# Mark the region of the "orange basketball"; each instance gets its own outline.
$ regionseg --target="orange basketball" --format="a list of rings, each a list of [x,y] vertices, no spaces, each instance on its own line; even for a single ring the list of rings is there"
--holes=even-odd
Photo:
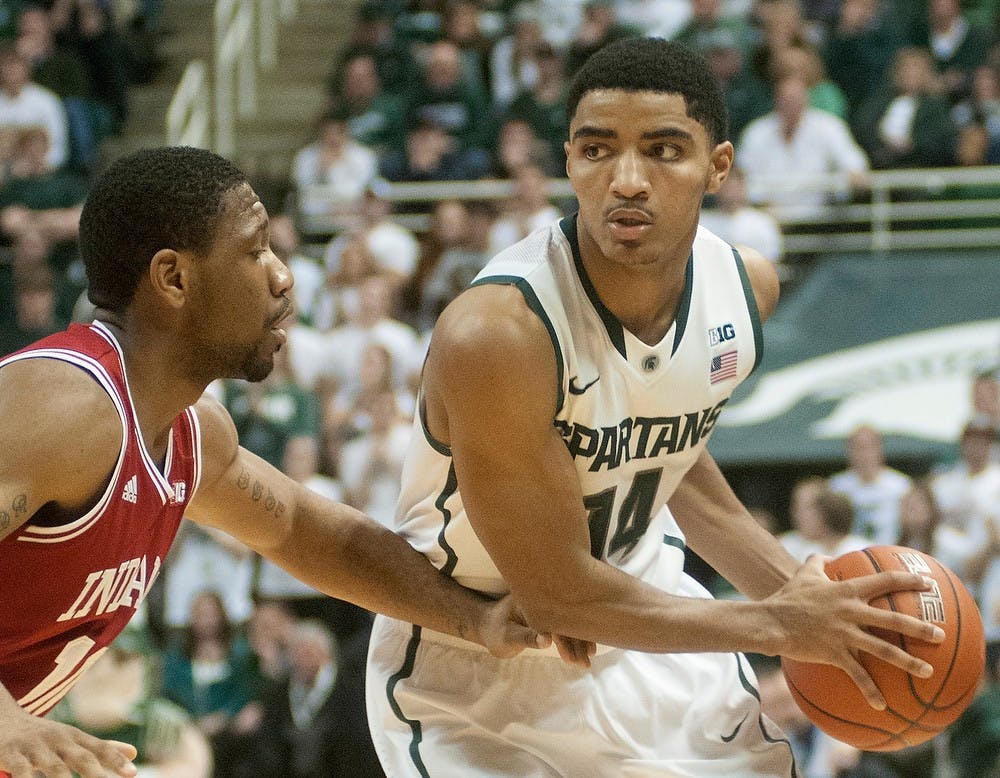
[[[946,632],[945,640],[938,645],[875,629],[874,633],[933,665],[934,671],[930,678],[921,679],[864,652],[859,659],[886,699],[887,707],[882,712],[871,707],[849,676],[838,667],[782,659],[785,678],[798,705],[817,727],[838,740],[868,751],[893,751],[929,740],[953,722],[969,705],[977,691],[985,666],[985,641],[981,617],[974,600],[958,577],[933,557],[913,549],[897,546],[875,546],[845,554],[826,563],[826,574],[833,580],[842,580],[884,571],[915,571],[937,582],[934,590],[898,592],[873,600],[871,604],[934,622]]]

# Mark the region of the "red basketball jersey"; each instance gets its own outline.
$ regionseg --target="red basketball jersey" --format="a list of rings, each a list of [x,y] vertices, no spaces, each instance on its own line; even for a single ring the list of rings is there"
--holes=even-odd
[[[121,632],[156,579],[179,526],[183,513],[197,486],[201,470],[200,432],[196,416],[190,407],[174,420],[162,473],[148,454],[135,416],[120,348],[110,331],[100,324],[71,326],[67,331],[47,337],[0,361],[0,367],[17,360],[43,358],[63,360],[88,371],[109,395],[120,416],[124,440],[108,487],[93,508],[77,519],[52,527],[29,522],[0,542],[0,680],[24,709],[39,716],[47,713]]]

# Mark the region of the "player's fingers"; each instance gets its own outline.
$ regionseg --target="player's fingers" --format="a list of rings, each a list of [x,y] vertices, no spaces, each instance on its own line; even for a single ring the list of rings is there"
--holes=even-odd
[[[909,654],[900,647],[865,633],[866,637],[859,645],[860,649],[919,678],[929,678],[933,673],[933,668],[929,663],[918,657]]]
[[[105,778],[112,774],[121,778],[130,778],[138,773],[132,761],[137,755],[136,749],[130,744],[117,741],[104,741],[86,736],[86,743],[72,746],[61,750],[60,755],[66,764],[73,768],[81,778]]]
[[[933,580],[917,573],[898,571],[887,571],[850,579],[843,582],[854,590],[858,596],[867,601],[897,591],[925,591],[933,588],[934,584]]]
[[[943,629],[932,622],[902,613],[875,607],[869,607],[864,616],[862,624],[867,627],[875,627],[886,630],[899,633],[907,637],[934,644],[942,642],[946,636]]]
[[[562,636],[555,636],[554,641],[560,656],[564,662],[585,668],[591,667],[590,658],[593,652],[588,648],[593,644],[586,641],[579,640]]]
[[[886,701],[873,680],[858,660],[852,655],[848,654],[848,658],[839,665],[849,676],[852,680],[856,684],[870,706],[875,709],[883,711],[886,707]]]

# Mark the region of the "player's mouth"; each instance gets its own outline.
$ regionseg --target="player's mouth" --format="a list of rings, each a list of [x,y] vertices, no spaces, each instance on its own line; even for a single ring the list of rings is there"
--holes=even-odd
[[[651,215],[642,209],[632,208],[615,208],[607,215],[607,223],[613,239],[625,242],[638,241],[653,225],[653,219]]]
[[[279,326],[289,318],[293,312],[293,305],[290,299],[286,297],[282,307],[278,313],[269,320],[268,325],[268,329],[277,336],[280,344],[284,344],[287,339],[287,332],[285,328]]]

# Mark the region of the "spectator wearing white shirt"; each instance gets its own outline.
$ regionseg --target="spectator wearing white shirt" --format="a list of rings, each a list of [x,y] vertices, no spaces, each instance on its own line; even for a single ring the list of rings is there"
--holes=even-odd
[[[31,127],[39,127],[45,130],[49,141],[47,161],[51,169],[59,168],[67,161],[69,150],[68,132],[66,114],[61,100],[55,93],[30,81],[31,63],[13,47],[9,47],[0,52],[0,134],[13,138],[18,130]]]
[[[562,213],[549,201],[548,182],[543,170],[536,165],[524,165],[516,173],[514,191],[506,211],[492,226],[489,237],[489,250],[492,255],[512,245],[534,231],[561,219]]]
[[[840,118],[820,109],[809,107],[809,88],[803,77],[797,74],[784,74],[776,83],[773,111],[751,122],[745,129],[736,148],[736,162],[746,173],[749,198],[752,203],[772,208],[779,219],[791,217],[814,218],[821,216],[828,198],[826,193],[808,186],[809,179],[832,173],[846,174],[850,189],[864,186],[869,170],[868,158],[853,137],[847,124]],[[845,196],[848,191],[839,191],[838,196]]]
[[[750,205],[746,195],[745,173],[740,168],[733,166],[716,196],[715,208],[703,209],[700,220],[701,224],[730,244],[748,246],[758,251],[776,265],[781,262],[783,255],[783,237],[779,223],[770,213]]]
[[[829,480],[830,488],[845,495],[851,500],[855,511],[854,532],[874,544],[894,544],[899,534],[899,506],[901,497],[910,489],[911,480],[908,476],[888,466],[885,460],[882,434],[871,425],[862,425],[853,431],[848,439],[846,448],[848,468],[831,476]]]
[[[845,495],[832,491],[824,478],[813,476],[800,481],[793,487],[790,510],[793,528],[777,538],[793,557],[804,563],[810,555],[817,554],[835,557],[870,545],[866,539],[852,533],[854,510],[852,503]]]
[[[350,138],[346,112],[335,109],[321,117],[317,131],[317,138],[296,153],[292,165],[292,178],[299,197],[299,210],[302,215],[315,217],[329,213],[350,213],[356,210],[366,189],[376,174],[378,160],[375,152]],[[310,190],[319,184],[327,190],[324,194],[313,194]]]

